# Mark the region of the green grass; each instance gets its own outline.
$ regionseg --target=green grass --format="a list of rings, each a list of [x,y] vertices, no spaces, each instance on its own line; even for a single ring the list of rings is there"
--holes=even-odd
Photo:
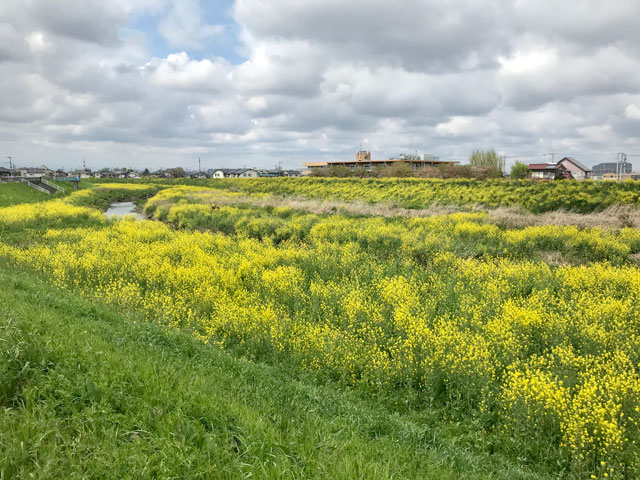
[[[53,195],[49,195],[21,183],[0,183],[0,207],[10,206],[25,203],[33,203],[56,199],[69,195],[74,191],[73,183],[69,182],[64,182],[53,180],[49,181],[63,188],[65,192],[59,192]],[[79,189],[89,188],[94,184],[83,180],[79,182]]]
[[[235,358],[197,340],[185,332],[176,332],[145,323],[46,284],[39,275],[0,262],[2,300],[0,307],[0,479],[29,478],[410,478],[532,479],[550,477],[544,472],[534,475],[492,449],[470,421],[445,422],[436,409],[406,407],[390,398],[375,398],[324,383],[309,374]]]
[[[10,206],[22,203],[32,203],[44,201],[55,197],[39,191],[24,184],[10,182],[12,183],[0,183],[0,207]]]

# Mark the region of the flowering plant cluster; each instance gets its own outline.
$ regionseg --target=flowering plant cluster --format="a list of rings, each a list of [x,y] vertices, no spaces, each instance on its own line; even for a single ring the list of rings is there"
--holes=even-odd
[[[578,477],[640,475],[640,370],[640,270],[629,257],[640,250],[640,234],[635,229],[583,229],[553,226],[504,229],[490,223],[485,213],[465,213],[422,218],[385,218],[311,214],[288,208],[264,208],[240,202],[237,194],[182,187],[162,191],[148,203],[146,210],[167,221],[108,221],[93,210],[56,201],[0,209],[0,233],[11,227],[29,229],[37,221],[40,228],[27,245],[7,240],[0,242],[0,255],[43,271],[57,285],[121,308],[136,310],[149,320],[175,328],[189,328],[203,341],[319,372],[347,385],[359,384],[374,390],[412,389],[427,402],[440,404],[454,412],[477,416],[490,432],[504,434],[523,457],[540,462],[555,462]],[[545,262],[544,251],[561,253],[560,264]],[[85,225],[72,223],[81,216]]]

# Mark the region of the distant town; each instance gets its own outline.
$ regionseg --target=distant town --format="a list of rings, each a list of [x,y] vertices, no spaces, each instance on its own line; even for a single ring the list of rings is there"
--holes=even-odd
[[[521,178],[546,181],[568,179],[583,180],[587,179],[598,180],[640,180],[640,172],[633,172],[632,164],[627,159],[624,154],[619,154],[616,162],[610,162],[600,163],[590,168],[573,157],[568,156],[561,158],[558,162],[520,164],[523,168]],[[398,156],[380,160],[373,159],[370,151],[361,150],[356,153],[355,159],[342,161],[310,162],[303,163],[305,169],[303,173],[308,175],[331,169],[347,169],[352,172],[360,170],[368,172],[400,165],[405,165],[417,174],[430,169],[438,168],[442,169],[460,166],[460,161],[442,160],[433,154],[402,154]],[[492,151],[487,152],[477,152],[481,158],[494,157],[475,165],[471,156],[469,162],[472,169],[480,170],[490,168],[497,170],[504,176],[513,176],[513,167],[510,175],[506,172],[505,163],[506,157],[497,155]],[[461,170],[461,176],[469,171]]]
[[[359,150],[353,159],[313,162],[303,162],[303,169],[284,169],[278,166],[274,169],[242,168],[214,168],[189,170],[179,167],[160,169],[155,171],[123,168],[93,170],[86,168],[68,171],[61,169],[53,170],[44,165],[37,167],[15,167],[10,163],[10,168],[0,167],[0,180],[4,182],[44,178],[60,180],[86,179],[91,178],[102,179],[177,178],[251,178],[325,176],[331,172],[347,172],[343,176],[349,176],[349,172],[362,176],[394,167],[404,166],[407,172],[413,172],[418,176],[430,176],[424,173],[461,167],[457,176],[462,177],[466,173],[484,169],[488,165],[476,166],[471,160],[470,165],[461,165],[460,161],[442,160],[437,156],[430,154],[403,154],[385,159],[373,159],[370,151]],[[523,171],[520,177],[543,181],[568,179],[581,180],[640,180],[640,172],[634,172],[632,165],[622,153],[615,162],[599,163],[590,168],[575,158],[570,156],[562,157],[558,162],[519,164]],[[484,155],[493,152],[495,168],[500,176],[513,176],[514,167],[509,175],[505,170],[505,156],[496,156],[494,151],[477,153]]]
[[[192,171],[186,170],[181,167],[162,169],[155,171],[130,169],[132,168],[110,169],[104,168],[100,170],[93,171],[87,168],[68,171],[61,169],[53,170],[44,165],[38,167],[0,168],[0,179],[7,181],[12,178],[36,178],[45,177],[57,179],[85,179],[89,178],[118,179],[159,178],[242,178],[277,177],[298,177],[304,175],[301,170],[274,169],[270,170],[247,168],[232,169],[228,168],[211,169]]]

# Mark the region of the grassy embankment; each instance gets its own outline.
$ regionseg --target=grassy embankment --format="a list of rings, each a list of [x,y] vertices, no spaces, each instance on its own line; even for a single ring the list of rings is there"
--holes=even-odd
[[[24,203],[32,203],[45,201],[53,197],[21,183],[0,183],[0,207],[2,207]]]
[[[60,182],[52,180],[50,181],[63,188],[65,192],[59,192],[53,195],[49,195],[21,183],[0,183],[0,207],[29,203],[34,203],[52,200],[57,200],[67,196],[74,191],[72,183],[68,182]],[[91,182],[81,181],[79,187],[81,189],[87,188],[92,186]]]
[[[502,457],[474,451],[474,435],[466,424],[439,424],[437,411],[412,414],[395,413],[374,399],[364,399],[330,385],[318,386],[311,377],[290,374],[286,369],[236,359],[181,332],[170,331],[158,326],[133,320],[110,309],[47,285],[36,274],[1,262],[0,279],[6,301],[0,302],[0,478],[236,478],[247,476],[258,478],[539,478],[524,472]]]
[[[629,265],[627,256],[637,251],[637,232],[547,228],[517,231],[499,230],[479,214],[410,220],[301,215],[289,209],[252,206],[219,207],[220,193],[191,196],[195,192],[164,192],[156,197],[155,215],[185,229],[177,231],[156,222],[110,222],[94,210],[70,206],[101,200],[102,196],[147,194],[144,186],[119,187],[114,185],[76,194],[66,201],[5,209],[1,216],[4,255],[47,272],[48,281],[136,315],[158,323],[175,326],[212,344],[223,345],[236,359],[244,353],[277,374],[276,383],[292,381],[361,404],[363,417],[384,419],[382,431],[361,430],[359,420],[344,432],[351,438],[362,435],[363,441],[354,451],[338,446],[356,458],[374,458],[380,454],[364,445],[370,439],[389,441],[392,457],[381,456],[382,469],[365,471],[362,477],[429,477],[520,476],[514,465],[521,460],[537,471],[582,478],[592,472],[626,479],[628,470],[636,471],[637,447],[637,343],[634,336],[637,268]],[[556,269],[521,259],[547,247],[586,265]],[[290,473],[279,470],[271,476],[338,476],[334,471],[310,470],[309,452],[298,445],[293,450],[303,468]],[[297,408],[271,394],[258,406],[257,419],[266,412],[288,412]],[[323,436],[306,429],[297,437],[304,446]],[[79,378],[102,401],[104,384]],[[201,412],[206,402],[194,395],[189,405]],[[127,428],[136,442],[148,427]],[[412,459],[420,457],[437,464],[432,470]],[[591,284],[601,276],[619,287]],[[222,231],[225,235],[196,232],[192,229]],[[97,435],[107,427],[95,420]],[[275,440],[260,437],[270,450]],[[359,473],[342,466],[349,478]],[[138,318],[120,317],[124,324]],[[599,259],[621,264],[615,268]],[[338,404],[331,414],[347,407]],[[126,410],[119,402],[116,414]],[[255,466],[267,460],[258,456]],[[328,453],[321,462],[333,461]],[[445,236],[456,240],[448,246]],[[364,465],[380,465],[366,459]]]
[[[162,186],[151,185],[127,186],[119,188],[117,184],[110,184],[100,185],[83,179],[79,184],[79,190],[84,192],[74,194],[72,198],[66,201],[77,206],[85,206],[102,210],[106,210],[110,203],[121,201],[134,201],[142,206],[150,195],[158,191]],[[0,183],[0,207],[49,201],[54,200],[65,200],[74,192],[73,185],[68,182],[51,181],[57,185],[62,187],[65,191],[50,195],[46,194],[21,183]],[[133,187],[135,191],[131,191]]]

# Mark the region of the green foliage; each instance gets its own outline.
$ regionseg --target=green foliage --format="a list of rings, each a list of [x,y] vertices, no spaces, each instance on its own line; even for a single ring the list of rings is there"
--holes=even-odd
[[[477,150],[473,151],[469,159],[469,164],[473,167],[486,167],[497,170],[502,170],[502,161],[494,149],[486,151]]]
[[[491,218],[485,213],[442,215],[413,219],[406,218],[352,217],[338,214],[316,215],[286,208],[266,209],[247,201],[227,206],[217,206],[218,202],[233,203],[233,196],[224,201],[224,196],[197,189],[190,191],[179,187],[165,190],[159,195],[150,199],[144,210],[149,214],[156,211],[156,218],[167,221],[179,228],[202,229],[261,240],[270,239],[277,243],[288,240],[301,241],[316,245],[328,242],[343,245],[354,241],[373,255],[385,257],[410,253],[416,260],[421,261],[426,245],[438,245],[438,251],[448,251],[462,257],[489,257],[519,259],[543,259],[551,253],[559,254],[559,258],[568,263],[587,263],[593,261],[608,261],[618,265],[629,261],[629,255],[640,252],[640,233],[634,228],[625,228],[620,230],[580,229],[574,226],[534,226],[512,229],[499,227],[491,223]],[[156,209],[158,204],[162,205],[160,214]]]
[[[80,300],[50,303],[49,286],[26,297],[28,282],[12,284],[17,268],[0,265],[0,279],[11,302],[0,304],[1,344],[9,347],[0,354],[0,403],[10,415],[0,419],[0,477],[27,477],[33,464],[44,477],[91,467],[96,476],[122,475],[125,458],[133,476],[176,476],[209,474],[212,463],[232,476],[369,477],[430,477],[522,477],[510,466],[516,461],[561,478],[587,478],[592,474],[633,478],[640,468],[637,456],[640,388],[637,371],[638,269],[632,256],[640,251],[640,234],[635,228],[609,229],[554,226],[507,228],[494,224],[487,213],[460,213],[418,218],[310,214],[299,208],[273,206],[274,195],[404,202],[412,207],[435,198],[455,198],[462,203],[516,200],[525,191],[545,208],[559,197],[583,208],[594,208],[588,192],[611,203],[637,203],[636,184],[556,183],[551,187],[526,181],[383,179],[286,179],[262,181],[187,182],[217,187],[167,187],[147,202],[146,212],[168,222],[108,221],[97,211],[68,204],[99,204],[103,195],[146,194],[164,184],[103,184],[62,201],[0,209],[0,257],[43,270],[54,284],[82,294],[94,304],[104,301],[131,315],[102,321],[102,307],[83,308]],[[217,350],[151,325],[128,324],[142,319],[185,331],[227,352],[224,367],[218,368]],[[447,457],[482,454],[483,467],[439,467],[443,448]],[[320,403],[330,406],[326,417],[317,404],[303,401],[288,386],[317,389],[324,382]],[[161,421],[138,414],[166,404],[179,406]],[[214,422],[227,412],[221,405],[233,405],[233,436]],[[355,414],[344,385],[371,399]],[[322,447],[327,438],[342,452],[343,463],[325,466],[331,454]],[[296,426],[268,430],[271,416],[294,416]],[[37,312],[49,307],[61,319],[43,328]],[[249,370],[235,370],[238,355],[255,360]],[[410,433],[434,416],[420,432],[438,440],[423,442]],[[256,380],[255,367],[267,368],[266,381]],[[333,422],[346,408],[347,424]],[[149,330],[163,339],[157,344],[148,339]],[[344,427],[344,436],[324,435]],[[77,451],[92,451],[78,461]],[[449,437],[459,450],[446,447]],[[135,330],[124,334],[118,324]]]
[[[472,179],[481,180],[502,178],[503,176],[501,171],[497,169],[489,167],[474,167],[470,165],[460,165],[445,164],[435,167],[425,167],[420,169],[416,172],[417,176],[423,178],[446,179],[452,179],[456,178],[465,179]]]
[[[411,164],[407,162],[398,162],[390,166],[380,169],[378,176],[383,177],[401,178],[414,177],[416,172],[413,169]]]
[[[533,213],[540,213],[561,209],[581,213],[597,212],[617,204],[640,205],[640,181],[608,182],[587,181],[575,182],[535,182],[528,179],[509,181],[502,180],[440,179],[405,179],[391,178],[387,179],[313,178],[265,178],[259,179],[225,179],[209,180],[201,179],[149,180],[135,182],[162,185],[184,185],[205,186],[224,191],[244,192],[249,194],[268,193],[319,199],[336,199],[350,201],[363,201],[371,203],[385,203],[408,208],[425,208],[435,204],[461,206],[480,205],[490,208],[516,206],[521,207]]]
[[[64,201],[71,205],[96,208],[103,211],[107,209],[111,203],[115,202],[132,201],[147,198],[158,191],[160,188],[154,185],[136,184],[123,184],[119,187],[117,183],[105,183],[102,185],[99,183],[93,183],[90,187],[73,193]]]
[[[176,167],[169,170],[170,175],[174,178],[180,178],[185,177],[185,172],[183,168],[181,167]]]
[[[32,203],[45,201],[55,197],[39,191],[24,184],[20,183],[8,182],[10,183],[0,183],[0,207],[24,203]]]
[[[415,177],[417,175],[409,162],[398,162],[390,166],[376,167],[369,169],[359,166],[353,169],[343,166],[336,166],[332,165],[324,168],[318,168],[313,170],[311,176],[321,178],[345,178],[349,177],[362,178],[390,178],[394,177],[399,178]]]
[[[510,178],[515,180],[527,178],[529,171],[528,165],[525,164],[517,160],[513,166],[512,166],[510,174]]]
[[[173,229],[158,222],[118,221],[82,228],[30,233],[30,246],[0,244],[1,256],[45,271],[51,282],[154,322],[194,332],[196,337],[231,352],[291,368],[315,371],[319,378],[384,396],[418,398],[421,414],[434,406],[450,419],[469,418],[478,428],[477,442],[493,445],[494,452],[526,458],[529,463],[577,478],[599,471],[602,460],[619,472],[625,464],[634,475],[640,467],[633,454],[638,440],[640,382],[637,377],[638,339],[633,334],[638,319],[638,270],[627,257],[640,246],[640,235],[636,230],[602,231],[548,226],[509,230],[484,222],[484,214],[461,214],[417,219],[298,215],[291,209],[254,207],[244,198],[232,207],[191,203],[207,193],[198,188],[180,187],[174,197],[168,188],[159,195],[162,203],[174,198],[175,206],[160,205],[178,226],[226,225],[228,235]],[[554,267],[529,257],[544,249],[583,259],[587,265]],[[91,377],[84,387],[89,397],[101,402],[105,394],[100,384]],[[0,210],[0,221],[12,221],[13,207]],[[71,207],[57,216],[77,214]],[[24,208],[39,213],[39,205]]]
[[[0,478],[269,478],[352,478],[527,479],[549,478],[544,469],[537,475],[503,455],[493,453],[494,444],[477,442],[477,426],[471,419],[443,423],[439,410],[412,409],[409,397],[371,397],[338,390],[333,384],[322,385],[310,374],[292,375],[291,369],[240,360],[196,340],[184,332],[175,332],[144,322],[44,284],[36,276],[1,263],[0,273],[3,295],[13,300],[0,305]]]
[[[353,172],[347,167],[341,166],[331,166],[324,168],[317,168],[312,171],[312,177],[330,177],[343,178],[352,176]]]

